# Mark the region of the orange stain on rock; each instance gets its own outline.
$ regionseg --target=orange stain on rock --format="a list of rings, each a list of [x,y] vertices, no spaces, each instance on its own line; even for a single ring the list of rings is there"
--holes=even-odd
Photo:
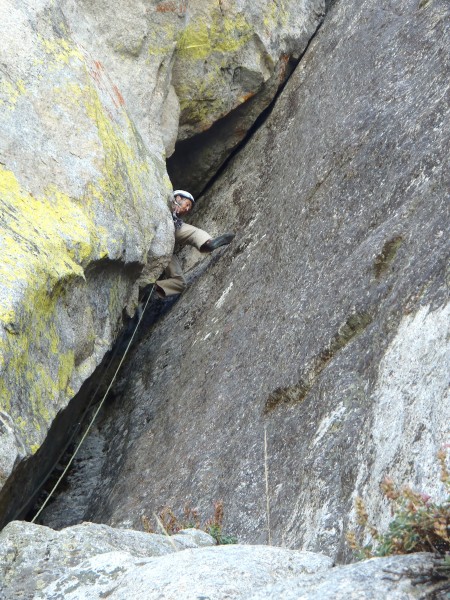
[[[113,89],[116,97],[118,99],[119,105],[123,106],[125,103],[124,99],[117,86],[113,85]]]
[[[186,13],[187,9],[187,0],[169,1],[171,0],[161,3],[156,6],[156,12],[165,13],[171,12],[174,13],[182,14]]]

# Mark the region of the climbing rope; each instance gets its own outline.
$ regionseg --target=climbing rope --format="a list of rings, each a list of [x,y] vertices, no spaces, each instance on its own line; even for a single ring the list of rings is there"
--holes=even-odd
[[[154,284],[142,310],[143,311],[138,311],[139,318],[137,322],[132,335],[127,345],[124,353],[116,369],[109,385],[91,419],[86,430],[63,471],[40,508],[30,522],[34,523],[46,506],[60,484],[69,469],[92,427],[98,414],[100,411],[115,381],[119,371],[124,361],[131,346],[137,331],[153,293],[155,285]],[[100,386],[100,383],[94,395],[95,397]],[[110,363],[111,364],[115,355],[112,356]]]

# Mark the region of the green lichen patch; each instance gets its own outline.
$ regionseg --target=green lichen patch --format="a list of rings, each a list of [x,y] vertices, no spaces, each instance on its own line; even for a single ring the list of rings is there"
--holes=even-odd
[[[387,241],[383,246],[382,250],[376,257],[374,263],[374,270],[375,278],[380,279],[388,270],[390,266],[394,260],[398,250],[402,244],[403,240],[402,236],[397,236]]]

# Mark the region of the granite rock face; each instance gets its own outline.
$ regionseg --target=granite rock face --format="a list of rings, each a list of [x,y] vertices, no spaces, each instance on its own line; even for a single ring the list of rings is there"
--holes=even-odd
[[[208,548],[187,550],[157,558],[135,561],[130,564],[124,563],[123,553],[112,553],[84,561],[48,586],[40,597],[48,599],[88,597],[99,600],[107,595],[112,598],[121,598],[176,599],[192,600],[204,597],[220,600],[249,598],[254,591],[292,576],[330,569],[332,562],[330,558],[317,554],[263,546],[223,546]]]
[[[172,155],[176,141],[186,140],[210,129],[215,122],[231,114],[223,134],[201,137],[201,152],[197,141],[195,151],[189,146],[189,165],[185,165],[186,152],[182,149],[172,169],[174,187],[189,189],[196,195],[234,147],[243,137],[258,115],[267,105],[290,71],[290,61],[299,57],[323,18],[325,9],[325,0],[285,0],[278,4],[270,0],[207,0],[151,0],[127,1],[119,3],[65,0],[62,5],[74,36],[107,69],[125,101],[136,126],[146,144]]]
[[[137,351],[117,391],[118,401],[104,424],[112,430],[100,484],[93,493],[87,518],[117,525],[136,526],[144,512],[166,505],[181,509],[187,500],[206,513],[213,500],[224,499],[226,528],[244,542],[267,542],[265,461],[268,469],[271,538],[275,544],[327,553],[344,561],[348,556],[343,534],[353,523],[352,508],[355,494],[368,498],[371,515],[378,526],[390,516],[379,489],[380,479],[387,474],[442,497],[434,455],[446,438],[450,406],[447,387],[449,310],[445,271],[448,258],[449,122],[449,6],[447,1],[355,0],[335,3],[269,117],[209,191],[193,220],[213,235],[231,229],[238,233],[230,247],[219,250],[203,276],[196,281]],[[192,265],[199,255],[185,255],[186,265]],[[267,430],[267,457],[263,449]]]
[[[123,307],[136,302],[136,280],[145,265],[148,277],[156,277],[167,262],[173,247],[173,225],[165,202],[171,190],[162,156],[148,152],[139,137],[118,93],[99,64],[74,42],[62,12],[51,3],[41,0],[25,3],[1,0],[0,161],[1,259],[0,289],[0,489],[16,467],[39,450],[56,415],[63,410],[102,359],[121,325]],[[23,472],[16,486],[20,500],[0,496],[1,523],[7,519],[7,505],[24,501],[35,485],[40,469],[35,466]],[[64,437],[65,432],[59,430],[54,438]]]
[[[233,127],[227,126],[228,142],[215,138],[212,152],[199,158],[203,170],[192,167],[199,181],[215,170],[271,99],[290,71],[290,61],[298,58],[324,16],[324,0],[287,1],[279,5],[263,0],[256,3],[229,0],[192,3],[155,0],[119,3],[64,0],[56,5],[46,0],[33,0],[25,5],[15,0],[1,0],[3,20],[1,24],[0,139],[0,199],[2,203],[2,252],[0,314],[0,480],[0,525],[18,513],[10,513],[9,505],[25,505],[65,441],[70,421],[79,418],[74,406],[61,413],[101,361],[121,326],[123,308],[131,316],[136,306],[138,282],[153,282],[168,262],[173,246],[173,226],[165,204],[171,191],[164,155],[173,151],[176,138],[185,139],[207,129],[221,117],[245,105]],[[9,478],[16,468],[40,449],[53,422],[55,427],[41,456],[14,481]]]

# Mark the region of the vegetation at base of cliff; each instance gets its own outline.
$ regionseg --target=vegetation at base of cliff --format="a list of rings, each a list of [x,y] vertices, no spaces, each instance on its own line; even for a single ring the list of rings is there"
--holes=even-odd
[[[382,492],[391,504],[393,517],[387,532],[381,533],[370,523],[364,502],[361,498],[357,498],[355,503],[358,523],[362,528],[359,535],[352,531],[346,535],[348,543],[359,559],[419,552],[433,552],[440,556],[445,556],[450,571],[450,475],[447,463],[447,453],[450,445],[446,445],[436,454],[440,464],[441,474],[440,478],[448,492],[446,500],[442,503],[438,504],[432,501],[429,495],[413,491],[408,485],[399,489],[390,478],[385,478],[381,485]],[[361,541],[368,533],[372,541],[366,544]]]
[[[153,527],[149,518],[144,515],[141,519],[144,529],[148,533],[157,533],[159,531],[167,535],[173,535],[184,529],[194,528],[199,529],[204,531],[213,537],[219,545],[234,544],[239,543],[236,537],[228,535],[223,532],[223,520],[224,516],[223,501],[216,501],[214,505],[213,515],[202,524],[202,520],[197,509],[193,508],[190,504],[186,504],[183,510],[183,515],[179,518],[171,508],[167,506],[162,509],[158,515],[154,514],[156,525],[157,526]]]

